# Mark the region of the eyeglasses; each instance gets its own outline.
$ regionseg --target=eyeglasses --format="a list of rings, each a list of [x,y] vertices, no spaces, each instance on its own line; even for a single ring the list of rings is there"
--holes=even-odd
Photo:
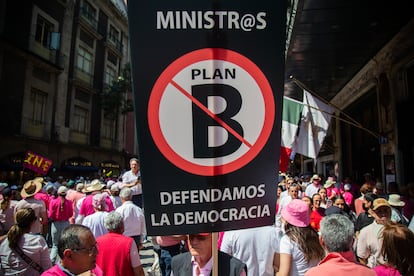
[[[97,255],[98,253],[98,251],[97,244],[94,245],[90,248],[81,248],[71,249],[74,251],[83,251],[87,252],[89,256]]]

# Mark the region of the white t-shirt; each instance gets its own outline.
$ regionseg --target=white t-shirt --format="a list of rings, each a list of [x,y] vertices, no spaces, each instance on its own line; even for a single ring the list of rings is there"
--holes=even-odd
[[[372,268],[379,264],[385,263],[385,262],[380,252],[382,245],[382,239],[380,234],[384,226],[381,224],[379,224],[374,220],[371,224],[361,229],[356,242],[356,250],[357,256],[361,258],[368,259],[367,266]]]
[[[307,197],[308,196],[312,198],[313,195],[319,192],[317,191],[323,186],[321,185],[316,186],[312,183],[310,184],[306,187],[305,193]]]
[[[102,235],[106,234],[108,232],[104,225],[104,219],[108,213],[109,212],[101,211],[96,211],[96,212],[84,218],[82,225],[86,226],[90,229],[93,234],[95,238],[95,239]]]
[[[315,266],[318,265],[319,261],[315,260],[308,264],[303,253],[300,249],[298,245],[290,240],[290,238],[286,235],[284,235],[281,239],[279,253],[282,254],[282,253],[292,255],[291,264],[290,276],[300,276],[304,275],[306,271],[310,268]]]
[[[129,184],[137,180],[140,176],[140,171],[137,172],[137,174],[135,174],[130,170],[123,174],[122,179],[123,184]],[[143,184],[139,183],[135,185],[131,187],[130,187],[132,194],[133,195],[137,195],[142,194],[142,185]],[[121,190],[124,186],[125,185],[121,185]]]
[[[274,276],[273,260],[277,250],[277,245],[279,242],[277,235],[277,229],[273,226],[260,227],[247,229],[228,231],[224,233],[221,245],[220,250],[239,259],[246,264],[248,270],[247,275]]]
[[[140,235],[141,241],[143,241],[145,234],[146,236],[146,231],[145,218],[141,208],[137,206],[131,201],[126,201],[119,207],[115,211],[120,214],[123,218],[124,224],[124,235],[132,237],[132,236],[136,236]]]

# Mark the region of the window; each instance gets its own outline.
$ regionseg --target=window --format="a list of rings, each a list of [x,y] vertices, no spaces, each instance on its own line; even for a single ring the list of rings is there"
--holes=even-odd
[[[76,89],[75,95],[75,99],[76,99],[84,103],[88,104],[90,103],[90,99],[91,97],[89,93],[81,91],[81,90]]]
[[[90,48],[94,48],[94,40],[92,36],[88,35],[85,31],[81,30],[80,29],[80,34],[79,36],[80,40],[90,47]]]
[[[30,118],[33,124],[39,125],[44,123],[45,122],[45,118],[47,99],[47,93],[45,93],[35,89],[34,88],[31,92],[30,97],[30,101],[32,109],[31,118]]]
[[[112,85],[113,81],[116,80],[117,76],[116,70],[109,66],[106,66],[105,73],[105,81],[104,79],[105,84],[110,85]]]
[[[86,1],[85,0],[82,9],[82,14],[87,18],[92,21],[95,21],[96,19],[96,10],[91,4]]]
[[[35,36],[35,41],[36,41],[46,48],[49,48],[49,44],[50,34],[53,30],[54,28],[53,24],[46,20],[43,16],[39,15],[37,15],[36,27]]]
[[[113,65],[117,66],[118,64],[118,59],[116,55],[111,51],[108,51],[108,55],[107,60],[113,64]]]
[[[114,119],[104,118],[103,122],[102,135],[103,138],[110,139],[112,140],[115,139],[115,121]]]
[[[116,43],[119,43],[119,31],[117,30],[111,25],[109,31],[109,39]]]
[[[92,68],[92,54],[85,49],[81,47],[78,48],[78,53],[77,64],[78,68],[82,70],[84,72],[91,74]]]
[[[78,131],[76,132],[87,134],[88,132],[88,128],[89,112],[87,109],[77,106],[74,107],[73,122],[73,130]]]

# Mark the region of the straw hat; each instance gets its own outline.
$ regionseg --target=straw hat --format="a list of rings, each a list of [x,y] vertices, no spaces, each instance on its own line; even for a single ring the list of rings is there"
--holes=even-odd
[[[21,192],[21,196],[27,198],[25,197],[29,197],[33,196],[40,191],[42,187],[42,183],[38,181],[30,180],[25,183]]]
[[[34,181],[37,182],[41,182],[39,183],[44,184],[48,182],[42,177],[36,177],[32,180]]]
[[[396,194],[390,194],[389,196],[388,203],[392,206],[401,207],[405,206],[405,202],[401,200],[401,199],[400,195]]]
[[[372,209],[375,210],[376,210],[380,207],[386,206],[385,207],[391,208],[391,207],[387,200],[383,198],[378,198],[373,201],[373,205]]]
[[[95,180],[92,180],[91,184],[86,187],[85,190],[87,192],[91,192],[98,191],[102,190],[105,185],[104,185],[97,179],[93,179]]]
[[[328,188],[335,184],[336,182],[332,180],[329,180],[329,179],[325,182],[324,187],[324,188]]]
[[[319,175],[318,174],[314,174],[311,179],[311,181],[315,180],[319,180],[320,182],[321,179]]]

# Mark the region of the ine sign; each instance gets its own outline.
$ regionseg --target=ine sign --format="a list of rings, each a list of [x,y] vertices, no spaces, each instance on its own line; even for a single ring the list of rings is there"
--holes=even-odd
[[[283,94],[285,18],[286,10],[283,1],[154,1],[131,1],[128,6],[133,73],[135,104],[147,231],[151,235],[165,235],[181,233],[214,232],[273,224],[274,219],[280,140],[281,108]]]

